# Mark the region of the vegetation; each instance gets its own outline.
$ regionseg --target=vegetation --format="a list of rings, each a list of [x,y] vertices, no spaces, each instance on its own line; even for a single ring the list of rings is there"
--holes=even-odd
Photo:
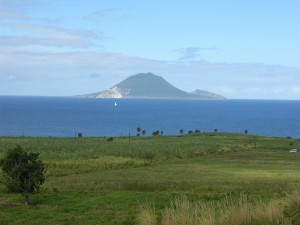
[[[158,130],[154,131],[152,133],[153,136],[158,136],[160,133],[160,131]]]
[[[145,136],[146,134],[146,130],[142,130],[142,135]]]
[[[137,129],[137,136],[140,136],[141,130],[141,128],[139,126]]]
[[[294,202],[299,202],[300,199],[298,193],[285,198],[283,198],[279,201],[275,200],[268,202],[264,202],[258,201],[254,202],[248,199],[246,195],[242,194],[238,197],[234,197],[230,196],[216,203],[201,201],[191,201],[184,197],[182,198],[177,198],[171,202],[169,206],[162,210],[161,214],[158,217],[154,206],[146,202],[144,205],[140,206],[140,211],[137,217],[138,224],[145,224],[152,225],[156,224],[169,225],[200,225],[222,225],[226,224],[239,225],[249,224],[254,225],[268,224],[273,225],[292,225],[300,223],[299,212],[299,204],[295,207]]]
[[[221,219],[228,222],[225,224],[299,224],[300,182],[300,154],[289,153],[291,142],[294,148],[299,149],[300,140],[288,138],[274,138],[240,134],[195,132],[191,134],[176,136],[148,136],[143,138],[135,137],[114,137],[112,142],[108,142],[106,138],[68,138],[0,137],[0,158],[4,157],[8,149],[13,149],[18,143],[26,151],[38,152],[47,169],[45,182],[37,194],[31,195],[31,206],[24,206],[20,195],[6,192],[5,184],[0,184],[0,224],[147,224],[194,224],[186,221],[199,221],[203,224],[220,224]],[[0,173],[0,178],[5,175]]]
[[[179,89],[175,87],[169,83],[163,78],[152,73],[140,73],[135,75],[131,76],[107,90],[100,92],[91,94],[87,94],[78,96],[78,97],[99,98],[112,98],[116,97],[115,93],[121,94],[125,98],[156,98],[173,99],[171,98],[180,99],[195,99],[218,100],[222,100],[226,99],[226,98],[217,94],[205,91],[198,90],[193,93],[189,93]]]
[[[29,153],[29,154],[22,149],[18,144],[15,148],[7,152],[6,156],[0,160],[0,165],[2,168],[4,176],[3,177],[4,182],[9,191],[13,192],[22,193],[24,197],[25,204],[28,205],[29,194],[35,192],[39,189],[40,185],[44,183],[45,178],[44,177],[44,166],[42,162],[38,158],[39,154],[35,153]]]
[[[108,142],[112,142],[113,141],[113,137],[111,137],[107,139]]]

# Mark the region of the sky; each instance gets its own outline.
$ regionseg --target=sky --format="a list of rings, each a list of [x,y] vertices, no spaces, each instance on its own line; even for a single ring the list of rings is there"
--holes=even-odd
[[[0,0],[0,95],[69,96],[103,91],[132,75],[143,72],[151,72],[164,78],[173,85],[185,91],[191,92],[197,89],[211,91],[232,99],[281,99],[300,100],[300,0],[294,0],[151,0],[145,1],[129,0]]]

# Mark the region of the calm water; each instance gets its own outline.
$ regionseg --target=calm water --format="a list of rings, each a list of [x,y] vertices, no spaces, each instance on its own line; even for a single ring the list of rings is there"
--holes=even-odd
[[[296,138],[300,138],[300,101],[242,100],[212,101],[178,100],[108,99],[84,99],[49,97],[12,97],[2,96],[0,99],[0,136],[50,136],[69,137],[74,136],[75,132],[82,132],[84,136],[126,136],[130,133],[136,136],[136,128],[139,127],[147,131],[147,135],[151,135],[154,130],[162,130],[165,135],[178,135],[181,128],[186,132],[190,130],[200,129],[202,131],[212,131],[217,128],[218,131],[243,133],[246,128],[250,134],[285,137],[290,136]]]

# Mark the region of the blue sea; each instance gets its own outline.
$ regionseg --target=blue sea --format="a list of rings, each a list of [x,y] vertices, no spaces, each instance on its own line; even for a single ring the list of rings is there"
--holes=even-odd
[[[195,100],[169,100],[147,99],[90,99],[59,97],[26,97],[0,96],[0,136],[35,136],[72,137],[77,133],[81,133],[85,136],[121,136],[136,135],[138,126],[150,136],[154,130],[162,130],[164,135],[178,135],[181,128],[187,133],[188,131],[198,129],[202,132],[211,132],[216,129],[221,132],[243,133],[246,129],[250,134],[269,136],[300,138],[300,101],[268,100],[231,100],[217,101]]]

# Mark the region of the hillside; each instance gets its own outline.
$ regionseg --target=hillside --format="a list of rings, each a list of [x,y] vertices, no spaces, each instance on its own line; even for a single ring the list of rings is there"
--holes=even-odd
[[[299,212],[299,207],[295,207],[295,203],[299,202],[300,178],[300,155],[287,152],[291,147],[290,143],[294,143],[293,148],[299,148],[300,142],[296,139],[264,137],[250,135],[215,132],[211,133],[200,133],[172,136],[151,136],[151,130],[147,130],[147,136],[142,137],[132,135],[129,141],[127,136],[115,137],[109,143],[106,137],[83,137],[79,139],[47,137],[0,137],[0,159],[20,142],[23,148],[40,154],[40,158],[47,169],[46,181],[37,194],[30,195],[30,206],[23,205],[23,197],[18,193],[7,193],[4,183],[0,181],[0,224],[18,225],[31,224],[51,225],[56,224],[89,225],[99,224],[104,225],[152,224],[162,225],[179,224],[175,222],[165,223],[160,222],[168,215],[180,215],[182,224],[199,224],[184,220],[188,218],[196,218],[194,222],[208,217],[220,222],[203,224],[225,225],[247,224],[256,225],[283,225],[300,224],[299,220],[292,220],[286,212]],[[239,220],[224,221],[228,218],[239,218]],[[192,201],[181,204],[184,199]]]
[[[205,94],[199,94],[189,93],[179,89],[170,84],[166,80],[159,76],[155,75],[151,73],[140,73],[129,77],[123,81],[115,85],[109,89],[101,92],[77,96],[77,97],[94,98],[163,98],[172,99],[170,98],[179,99],[206,99],[210,100],[217,99],[224,99],[226,98],[221,98],[216,94],[204,91]]]
[[[196,90],[190,93],[193,94],[198,95],[203,97],[204,98],[209,98],[222,100],[226,99],[225,97],[218,94],[207,91],[196,89],[198,90]]]

